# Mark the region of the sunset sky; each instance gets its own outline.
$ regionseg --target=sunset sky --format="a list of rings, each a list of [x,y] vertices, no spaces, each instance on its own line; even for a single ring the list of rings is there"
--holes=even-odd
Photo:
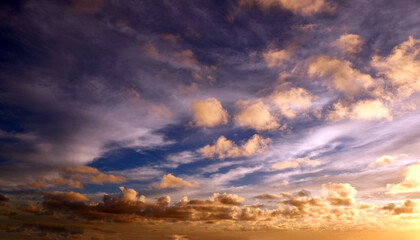
[[[291,239],[332,240],[420,240],[420,2],[416,0],[141,0],[108,0],[40,1],[8,0],[0,2],[0,239],[72,239],[265,240]]]

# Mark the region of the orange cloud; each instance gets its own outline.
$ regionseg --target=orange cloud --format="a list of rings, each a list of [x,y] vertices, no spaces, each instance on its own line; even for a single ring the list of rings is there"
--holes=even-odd
[[[333,42],[333,45],[340,49],[343,54],[348,55],[354,55],[361,51],[363,46],[363,41],[359,35],[355,34],[344,34],[340,36],[340,38]]]
[[[410,193],[413,192],[420,192],[420,163],[416,163],[407,167],[404,172],[404,178],[400,183],[396,184],[387,184],[388,194]]]
[[[235,103],[235,106],[238,111],[234,117],[235,124],[242,127],[254,129],[258,131],[274,130],[279,128],[280,126],[275,117],[270,113],[269,108],[261,99],[253,101],[249,100],[240,100]]]
[[[272,164],[272,168],[279,170],[283,170],[293,168],[303,167],[306,166],[311,167],[315,167],[321,165],[321,161],[319,160],[312,160],[308,158],[298,158],[291,161],[286,161],[274,164],[273,166]]]
[[[243,157],[248,157],[256,153],[262,153],[266,150],[268,145],[271,141],[271,139],[262,137],[256,134],[250,138],[250,139],[240,146],[238,146],[232,141],[228,140],[223,136],[218,138],[213,145],[207,145],[199,150],[203,157],[212,158],[216,157],[220,159],[231,158]]]
[[[316,56],[318,57],[313,57],[308,60],[308,67],[307,71],[310,77],[318,77],[326,80],[327,85],[331,88],[344,93],[348,95],[352,95],[362,90],[365,90],[374,85],[374,80],[370,75],[362,73],[356,69],[354,69],[349,61],[344,61],[333,58],[326,56]]]
[[[167,174],[165,175],[164,175],[159,185],[159,188],[172,188],[191,187],[197,187],[200,185],[196,182],[189,182],[178,177],[176,177],[171,174]]]
[[[273,102],[280,110],[285,117],[289,118],[295,118],[298,111],[305,110],[311,107],[311,103],[313,99],[313,97],[309,92],[302,88],[290,88],[292,89],[280,91],[276,90],[270,96],[270,98]]]
[[[190,123],[191,126],[200,127],[214,127],[219,125],[228,124],[228,115],[227,111],[223,108],[222,104],[215,98],[209,98],[204,100],[195,100],[190,108],[193,113],[192,119]]]

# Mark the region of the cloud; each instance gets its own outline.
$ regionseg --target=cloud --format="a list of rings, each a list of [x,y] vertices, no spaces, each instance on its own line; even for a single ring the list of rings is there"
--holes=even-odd
[[[376,159],[376,161],[369,164],[369,167],[375,167],[382,166],[394,163],[396,161],[406,155],[393,156],[385,155]]]
[[[417,203],[414,202],[410,200],[406,200],[399,206],[398,206],[392,203],[390,203],[382,207],[383,210],[387,210],[391,211],[394,215],[407,214],[415,213],[416,211]]]
[[[262,200],[273,200],[282,198],[283,197],[279,195],[267,194],[260,194],[262,195],[258,195],[254,197],[254,198]]]
[[[144,195],[137,197],[138,193],[133,189],[126,189],[123,187],[119,187],[119,188],[123,194],[121,198],[122,201],[131,202],[140,202],[145,203],[146,201],[146,199]]]
[[[290,88],[292,89],[280,91],[276,90],[270,96],[270,98],[277,107],[281,110],[282,114],[288,118],[295,118],[298,111],[305,110],[311,107],[311,103],[313,99],[313,97],[309,92],[302,88]]]
[[[362,50],[363,45],[363,41],[359,35],[355,34],[344,34],[340,36],[340,38],[333,42],[333,45],[340,49],[343,54],[346,55],[354,55],[358,53]]]
[[[167,163],[160,165],[163,167],[177,168],[178,166],[182,164],[186,164],[194,162],[202,158],[195,152],[188,151],[184,151],[182,152],[171,154],[166,157]]]
[[[329,183],[327,184],[323,184],[321,189],[322,193],[326,196],[326,200],[330,202],[331,205],[339,205],[348,206],[353,205],[355,201],[354,198],[357,192],[355,188],[349,184],[347,183]]]
[[[75,192],[71,191],[72,192],[44,192],[43,195],[44,201],[43,199],[43,204],[44,208],[51,209],[63,210],[68,211],[72,211],[75,209],[82,209],[86,207],[84,203],[90,199],[86,197],[86,196],[80,193]]]
[[[407,167],[404,172],[404,178],[400,183],[396,184],[387,184],[388,194],[396,194],[405,193],[420,192],[420,163],[416,163]]]
[[[283,170],[292,168],[305,167],[316,167],[322,164],[320,160],[312,160],[306,157],[307,158],[298,158],[291,161],[286,161],[274,164],[273,166],[272,164],[272,168],[279,170]]]
[[[234,117],[235,124],[242,127],[254,129],[258,131],[274,130],[279,128],[279,124],[274,116],[270,112],[269,108],[262,100],[258,99],[253,101],[249,100],[238,100],[235,104],[235,108],[237,109],[237,113]]]
[[[392,116],[390,110],[381,100],[377,99],[370,99],[366,100],[362,100],[352,103],[348,105],[344,105],[341,101],[334,104],[332,110],[328,112],[327,119],[332,121],[336,121],[344,119],[367,120],[379,120],[383,119],[392,120]]]
[[[345,93],[347,95],[353,95],[374,85],[374,80],[370,75],[361,73],[359,70],[353,68],[352,63],[348,61],[340,60],[326,56],[318,56],[308,59],[308,67],[307,71],[310,77],[318,77],[326,80],[327,86],[332,89]]]
[[[290,11],[296,14],[301,14],[299,15],[307,16],[322,12],[330,12],[336,9],[335,8],[334,5],[325,0],[303,0],[299,1],[289,0],[239,0],[239,4],[243,6],[249,5],[256,4],[264,9],[268,8],[272,6],[278,6]]]
[[[74,188],[79,189],[83,188],[83,183],[99,184],[101,185],[105,183],[114,183],[114,184],[126,182],[126,178],[121,176],[117,176],[112,174],[106,174],[101,172],[97,169],[92,167],[84,166],[63,166],[56,169],[58,176],[54,175],[51,177],[41,177],[38,181],[27,184],[26,187],[35,188],[45,188],[57,186],[66,186],[70,188]]]
[[[228,124],[228,114],[219,101],[215,98],[209,98],[205,100],[195,100],[190,108],[193,113],[192,119],[190,123],[191,126],[200,127],[214,127],[219,125]]]
[[[371,61],[371,65],[378,71],[378,75],[383,77],[388,80],[397,89],[397,93],[401,98],[406,98],[415,92],[420,90],[420,75],[418,74],[420,71],[420,39],[416,39],[410,36],[408,40],[393,48],[392,52],[387,57],[374,56]]]
[[[268,51],[263,53],[263,56],[266,63],[269,68],[280,67],[282,66],[284,62],[290,59],[291,55],[290,51],[286,50],[270,50]]]
[[[164,175],[159,185],[159,188],[173,188],[192,187],[199,187],[199,184],[196,182],[189,182],[178,177],[176,177],[169,173],[169,174]]]
[[[199,149],[200,153],[201,151],[202,156],[208,158],[212,158],[216,157],[220,159],[231,158],[243,157],[247,157],[251,156],[256,153],[262,153],[266,151],[269,143],[271,142],[271,138],[264,138],[257,134],[255,134],[247,141],[240,146],[236,145],[233,141],[227,139],[223,136],[219,137],[214,143],[213,145],[207,145]]]
[[[170,240],[189,240],[189,237],[186,235],[182,235],[174,234],[170,236]]]

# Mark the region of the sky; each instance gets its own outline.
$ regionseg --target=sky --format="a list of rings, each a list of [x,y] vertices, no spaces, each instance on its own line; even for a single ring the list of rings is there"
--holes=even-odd
[[[420,235],[420,17],[420,2],[416,0],[225,0],[203,1],[173,0],[80,0],[52,1],[7,0],[0,3],[0,239],[163,239],[173,240],[216,239],[250,240],[255,239],[344,239],[418,240]]]

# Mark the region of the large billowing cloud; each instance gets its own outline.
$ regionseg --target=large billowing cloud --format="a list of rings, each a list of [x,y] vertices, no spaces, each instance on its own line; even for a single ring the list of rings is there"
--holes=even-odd
[[[272,115],[270,111],[269,106],[265,104],[262,100],[259,99],[254,101],[250,100],[240,100],[235,103],[235,105],[237,112],[234,117],[235,124],[242,127],[254,129],[258,131],[266,131],[279,129],[280,125],[277,121],[275,116]]]
[[[215,141],[213,145],[207,145],[199,149],[203,157],[212,158],[216,157],[220,159],[231,158],[244,157],[248,157],[256,153],[262,153],[267,150],[267,146],[272,140],[268,138],[264,138],[257,134],[255,134],[249,139],[240,146],[232,141],[227,139],[223,136],[220,137]]]
[[[191,106],[191,109],[193,113],[192,119],[190,123],[192,126],[201,127],[213,127],[224,124],[228,124],[228,114],[219,101],[215,98],[209,98],[205,100],[195,100]]]
[[[343,206],[353,205],[355,201],[354,198],[357,192],[355,188],[349,184],[347,183],[330,183],[322,185],[322,191],[326,198],[330,203],[332,205],[345,205]]]
[[[403,174],[404,176],[403,180],[399,183],[395,184],[387,184],[388,193],[390,194],[409,193],[416,192],[420,192],[420,163],[416,163],[411,165],[406,168]]]

